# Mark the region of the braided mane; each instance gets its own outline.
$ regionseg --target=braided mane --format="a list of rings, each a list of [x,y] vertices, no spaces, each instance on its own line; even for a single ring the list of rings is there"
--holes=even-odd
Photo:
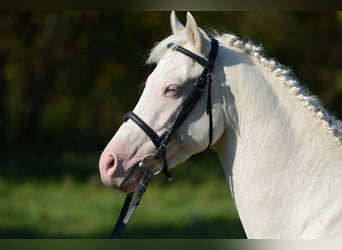
[[[250,55],[254,58],[269,71],[278,78],[280,83],[285,87],[289,89],[290,93],[296,96],[297,100],[300,101],[304,108],[313,114],[312,115],[321,120],[322,125],[326,129],[328,133],[334,137],[337,143],[342,144],[342,122],[329,113],[323,106],[319,100],[316,96],[311,95],[307,88],[301,85],[291,70],[278,62],[271,58],[267,57],[262,47],[255,44],[249,41],[244,41],[240,39],[236,36],[232,34],[224,34],[217,38],[222,44],[232,46]]]

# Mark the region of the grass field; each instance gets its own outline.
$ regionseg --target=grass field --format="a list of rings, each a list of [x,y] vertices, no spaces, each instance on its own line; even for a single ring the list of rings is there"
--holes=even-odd
[[[0,238],[108,238],[119,213],[126,194],[107,188],[100,182],[97,169],[98,153],[81,154],[67,152],[53,155],[49,154],[40,155],[20,152],[22,153],[8,153],[0,159],[1,168],[0,173]],[[162,175],[153,178],[135,214],[123,235],[123,238],[244,238],[245,234],[240,223],[221,168],[215,156],[211,153],[206,153],[196,156],[171,171],[174,178],[174,182],[168,183]]]

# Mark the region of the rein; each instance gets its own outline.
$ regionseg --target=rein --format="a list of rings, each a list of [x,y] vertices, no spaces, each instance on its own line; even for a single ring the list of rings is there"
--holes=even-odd
[[[142,160],[135,165],[143,171],[145,175],[139,186],[137,191],[128,193],[115,226],[112,233],[112,238],[119,238],[135,211],[153,175],[158,175],[161,171],[165,175],[169,182],[173,179],[168,171],[168,167],[166,155],[166,150],[175,132],[189,115],[200,98],[206,85],[208,85],[207,112],[209,119],[208,144],[207,149],[211,147],[213,135],[212,102],[211,104],[211,74],[213,70],[218,49],[218,41],[215,39],[211,39],[211,48],[208,56],[208,60],[180,46],[170,42],[167,46],[168,48],[181,53],[189,57],[199,64],[203,66],[204,70],[194,84],[189,94],[182,104],[180,109],[175,119],[172,124],[164,134],[160,136],[136,114],[131,111],[126,114],[123,121],[126,122],[130,119],[144,131],[157,149],[157,153],[148,155],[142,158]],[[148,157],[152,157],[162,162],[162,167],[154,173],[145,168],[144,160]]]

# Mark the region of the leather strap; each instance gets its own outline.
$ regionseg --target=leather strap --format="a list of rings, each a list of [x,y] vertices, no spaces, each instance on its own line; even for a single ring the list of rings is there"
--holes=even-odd
[[[121,235],[124,230],[130,219],[133,215],[136,209],[139,204],[142,197],[147,188],[148,185],[153,175],[153,173],[149,171],[146,171],[145,175],[142,182],[140,184],[138,189],[135,193],[131,192],[126,195],[125,201],[111,235],[113,239],[118,239]]]
[[[138,116],[134,113],[135,112],[130,111],[125,115],[124,120],[125,123],[128,119],[130,119],[142,129],[148,136],[151,140],[157,149],[160,145],[160,138],[156,132],[148,125]]]
[[[213,132],[212,106],[211,99],[211,73],[214,67],[216,57],[218,49],[218,44],[217,40],[213,39],[211,41],[211,49],[208,56],[208,60],[207,60],[196,54],[180,46],[170,43],[166,47],[171,48],[191,58],[205,68],[194,84],[189,94],[182,104],[179,112],[176,116],[176,118],[171,126],[164,135],[160,136],[137,115],[133,111],[128,112],[124,118],[125,123],[129,118],[142,129],[148,136],[158,150],[155,158],[163,161],[163,172],[168,179],[168,180],[172,180],[172,178],[168,171],[168,168],[166,154],[166,150],[172,137],[175,132],[188,116],[200,98],[206,85],[208,86],[207,111],[209,118],[209,131],[208,148],[210,148],[212,142]],[[143,195],[146,190],[147,186],[153,175],[148,169],[145,173],[143,180],[140,184],[138,190],[134,193],[128,193],[116,224],[112,233],[112,238],[119,238],[135,211]]]

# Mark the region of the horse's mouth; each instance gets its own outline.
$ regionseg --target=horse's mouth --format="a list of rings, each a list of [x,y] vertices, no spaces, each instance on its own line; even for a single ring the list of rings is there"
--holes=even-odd
[[[130,168],[130,170],[118,185],[115,185],[114,187],[126,193],[130,192],[134,192],[138,187],[138,186],[142,179],[144,175],[144,172],[136,166],[138,165],[136,163],[134,166]]]
[[[124,192],[131,192],[135,191],[138,187],[144,176],[146,172],[147,171],[151,171],[155,175],[159,173],[162,168],[161,163],[159,160],[153,160],[148,162],[145,167],[141,167],[141,161],[138,162],[133,165],[124,177],[123,177],[121,182],[117,185],[116,184],[116,188]]]

